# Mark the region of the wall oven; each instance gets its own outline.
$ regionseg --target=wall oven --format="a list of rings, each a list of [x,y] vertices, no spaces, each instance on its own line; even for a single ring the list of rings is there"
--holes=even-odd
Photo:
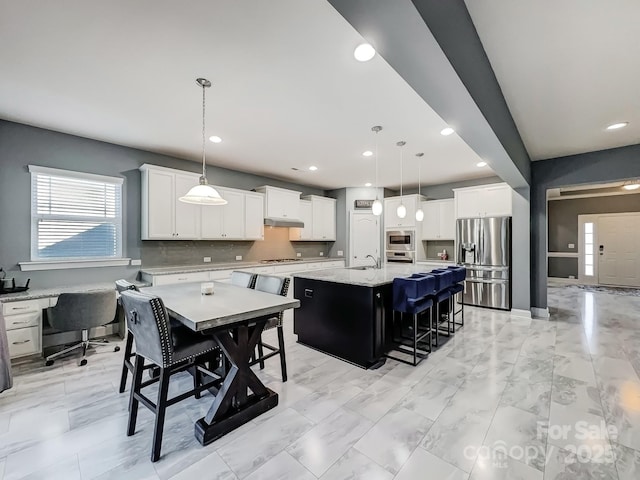
[[[386,251],[398,251],[411,252],[415,251],[415,230],[388,230],[386,233]]]
[[[389,263],[414,263],[415,261],[414,252],[410,251],[386,251],[386,261]]]

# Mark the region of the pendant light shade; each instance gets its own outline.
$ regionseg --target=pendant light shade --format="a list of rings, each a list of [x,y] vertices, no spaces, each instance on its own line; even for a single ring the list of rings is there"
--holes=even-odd
[[[400,141],[396,144],[400,149],[400,174],[401,178],[400,193],[400,204],[397,208],[396,212],[398,217],[402,219],[406,217],[407,212],[406,208],[403,203],[403,148],[406,143],[405,141]]]
[[[382,130],[382,126],[373,126],[371,130],[376,133],[375,138],[375,178],[376,198],[372,205],[372,213],[377,216],[381,215],[383,211],[383,203],[379,200],[378,195],[379,190],[378,185],[378,141],[377,134]]]
[[[418,187],[418,194],[420,197],[421,193],[421,162],[422,156],[425,154],[421,153],[417,153],[416,156],[418,159],[418,164],[419,168],[418,179],[419,186]],[[416,221],[420,222],[424,220],[424,212],[421,207],[421,203],[416,211],[415,215]]]
[[[206,176],[205,132],[205,89],[211,87],[211,82],[203,78],[199,78],[195,80],[197,84],[202,87],[202,174],[199,180],[199,184],[193,187],[183,196],[178,199],[184,203],[203,205],[224,205],[228,202],[221,197],[218,191],[212,186],[208,184]]]

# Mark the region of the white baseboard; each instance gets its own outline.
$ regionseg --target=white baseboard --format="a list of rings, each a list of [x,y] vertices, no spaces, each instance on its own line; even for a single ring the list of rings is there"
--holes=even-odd
[[[511,316],[514,316],[522,318],[526,318],[530,319],[532,318],[531,311],[527,310],[519,309],[511,309]]]
[[[544,308],[532,307],[531,309],[531,313],[533,317],[533,318],[537,318],[548,319],[550,316],[548,308]]]
[[[557,277],[548,277],[548,285],[558,284],[567,285],[585,284],[585,282],[578,279],[563,278]]]

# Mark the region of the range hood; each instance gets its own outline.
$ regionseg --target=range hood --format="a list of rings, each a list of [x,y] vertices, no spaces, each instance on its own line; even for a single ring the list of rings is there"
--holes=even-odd
[[[303,228],[304,224],[301,220],[295,219],[284,218],[274,217],[268,217],[264,219],[264,225],[274,227],[288,227]]]

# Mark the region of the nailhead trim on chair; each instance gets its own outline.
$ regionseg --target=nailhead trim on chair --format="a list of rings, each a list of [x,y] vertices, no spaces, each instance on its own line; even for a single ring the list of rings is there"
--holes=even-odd
[[[278,318],[275,324],[271,326],[265,324],[265,330],[272,329],[282,325],[283,321],[284,311],[279,312],[277,316],[272,318]],[[290,283],[290,278],[286,277],[284,280],[282,288],[280,294],[282,296],[287,296]]]

